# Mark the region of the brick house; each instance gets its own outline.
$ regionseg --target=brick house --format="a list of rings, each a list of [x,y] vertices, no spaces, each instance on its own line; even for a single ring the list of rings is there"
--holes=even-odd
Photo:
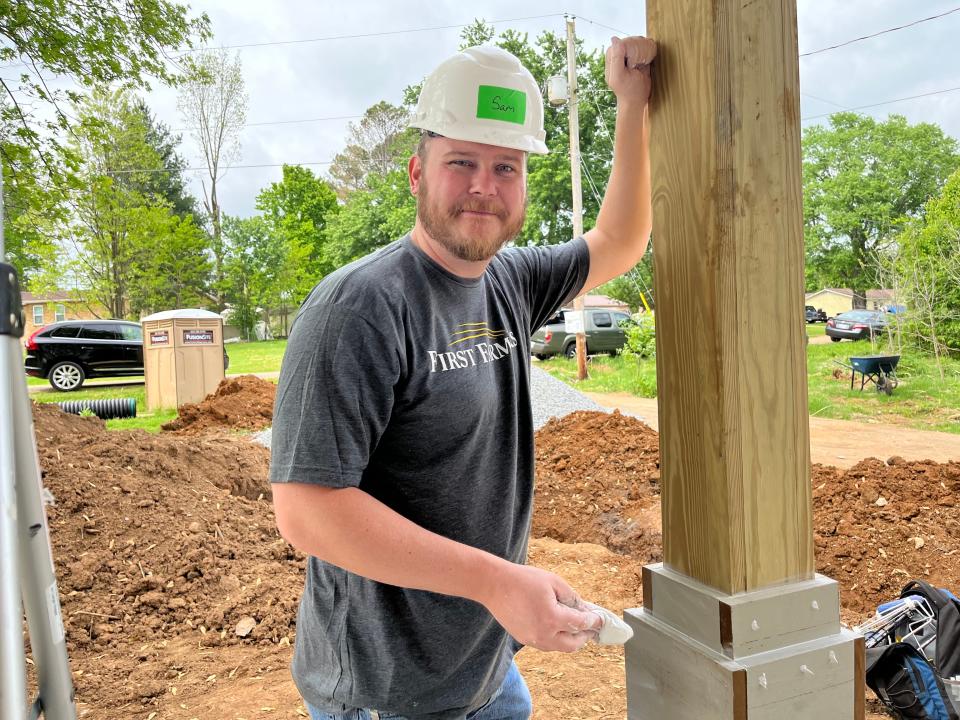
[[[107,309],[95,302],[87,302],[78,298],[75,294],[62,291],[55,291],[48,293],[36,294],[28,292],[21,292],[21,299],[25,316],[25,336],[29,337],[35,331],[54,322],[65,320],[94,319],[109,317]]]

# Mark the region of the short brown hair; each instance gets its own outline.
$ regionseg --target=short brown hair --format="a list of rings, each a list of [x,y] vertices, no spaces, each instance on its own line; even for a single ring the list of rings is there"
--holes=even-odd
[[[428,130],[424,130],[421,134],[419,142],[416,150],[416,154],[422,162],[426,160],[427,150],[427,146],[430,140],[437,137],[441,137],[440,135]]]

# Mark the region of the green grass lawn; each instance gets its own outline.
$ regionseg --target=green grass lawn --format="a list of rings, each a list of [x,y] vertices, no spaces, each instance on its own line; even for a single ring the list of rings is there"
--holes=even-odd
[[[960,433],[960,359],[943,359],[943,380],[934,359],[909,348],[899,353],[880,343],[874,346],[869,341],[844,342],[808,346],[808,389],[810,413],[815,416],[902,425],[915,428]],[[837,364],[837,360],[848,365],[850,357],[874,354],[901,354],[901,359],[896,369],[899,384],[890,396],[878,392],[870,383],[861,392],[859,375],[854,389],[850,390],[850,370]]]
[[[826,334],[825,333],[826,323],[809,323],[805,325],[806,330],[806,334],[810,337],[822,336]]]
[[[597,356],[588,359],[588,378],[581,382],[577,381],[577,364],[575,359],[568,359],[561,356],[557,356],[538,362],[537,366],[580,390],[591,392],[625,392],[641,397],[656,398],[656,368],[654,360],[619,356],[615,357]]]
[[[244,343],[230,343],[226,345],[227,353],[230,361],[228,374],[237,374],[279,372],[287,341],[286,339]]]
[[[821,345],[808,345],[807,357],[809,412],[817,417],[886,423],[919,429],[944,431],[960,434],[960,359],[943,360],[943,380],[934,359],[909,348],[904,350],[897,369],[899,384],[891,396],[879,392],[870,383],[861,392],[858,380],[854,389],[850,390],[850,370],[836,363],[848,363],[850,357],[878,354],[898,354],[881,344],[873,345],[868,341],[843,341]],[[626,392],[642,397],[656,397],[655,363],[650,360],[639,361],[622,357],[611,358],[599,356],[590,360],[588,367],[590,378],[581,383],[576,381],[576,361],[558,357],[541,362],[537,366],[578,389],[591,392]],[[808,329],[824,327],[807,325]]]

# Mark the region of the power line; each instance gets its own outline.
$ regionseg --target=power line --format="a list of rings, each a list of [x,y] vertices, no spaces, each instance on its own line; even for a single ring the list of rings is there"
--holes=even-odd
[[[631,34],[596,21],[590,19],[581,15],[579,16],[573,16],[583,20],[594,25],[607,29],[625,36]]]
[[[326,161],[315,161],[235,165],[221,166],[217,170],[246,169],[255,169],[272,168],[288,166],[325,165],[333,164],[331,159]],[[98,171],[96,175],[115,175],[141,173],[170,173],[172,170],[165,168],[135,168],[131,169],[115,170],[109,169]],[[198,167],[187,167],[179,169],[182,172],[204,172],[209,171],[209,167],[204,166]]]
[[[351,39],[357,39],[424,32],[469,27],[473,22],[456,24],[364,33],[349,34],[325,36],[314,38],[249,43],[221,46],[215,49],[238,49],[282,45],[288,45]],[[484,21],[491,25],[555,17],[563,17],[565,13],[552,13],[550,14],[488,21]],[[208,47],[189,50],[180,55],[184,55],[212,48]]]
[[[826,99],[807,93],[801,92],[800,94],[803,96],[838,107],[844,110],[849,110],[847,107]]]
[[[907,28],[926,22],[941,18],[956,12],[960,11],[960,6],[947,11],[909,23],[884,30],[868,35],[855,38],[841,43],[816,50],[800,54],[799,57],[805,57],[835,49],[878,36]]]
[[[348,115],[324,117],[296,119],[256,122],[243,124],[242,127],[251,127],[277,125],[306,123],[326,121],[349,120],[362,118],[365,116],[361,114],[359,115]],[[173,128],[170,132],[188,132],[195,128],[183,127],[181,128]]]
[[[850,111],[856,111],[876,107],[883,105],[901,102],[941,94],[960,91],[960,86],[951,88],[894,99],[884,101],[850,108],[847,109]],[[807,120],[830,116],[835,113],[824,113],[822,114],[814,115],[800,118],[802,120]]]

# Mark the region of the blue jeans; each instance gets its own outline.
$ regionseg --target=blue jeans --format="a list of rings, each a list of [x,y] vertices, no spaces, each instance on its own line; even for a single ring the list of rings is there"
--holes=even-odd
[[[465,716],[465,720],[528,720],[532,712],[532,703],[528,688],[515,663],[512,663],[501,685],[483,706]],[[329,713],[315,708],[306,703],[311,720],[378,720],[405,720],[404,716],[384,712],[380,713],[366,709],[355,709],[339,713]]]

